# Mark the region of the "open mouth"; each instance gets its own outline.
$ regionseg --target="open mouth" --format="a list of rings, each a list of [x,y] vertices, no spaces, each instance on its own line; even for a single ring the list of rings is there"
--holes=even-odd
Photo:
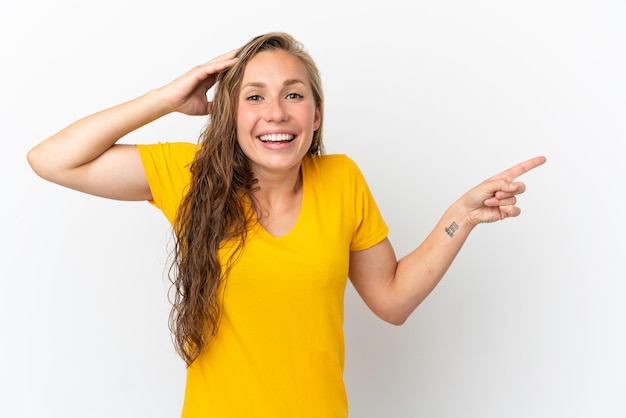
[[[293,141],[295,137],[295,135],[289,134],[270,134],[266,135],[262,135],[258,137],[259,140],[264,143],[287,143]]]

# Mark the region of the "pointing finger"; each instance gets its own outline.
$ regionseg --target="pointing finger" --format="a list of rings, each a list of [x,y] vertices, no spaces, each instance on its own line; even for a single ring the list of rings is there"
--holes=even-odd
[[[516,178],[529,171],[545,163],[547,158],[543,156],[538,156],[518,164],[508,169],[501,173],[501,177],[502,176],[512,181]]]

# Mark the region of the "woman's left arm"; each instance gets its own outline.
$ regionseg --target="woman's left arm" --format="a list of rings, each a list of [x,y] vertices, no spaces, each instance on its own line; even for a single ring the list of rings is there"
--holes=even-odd
[[[474,227],[480,223],[492,222],[520,215],[520,209],[516,206],[517,196],[526,190],[525,184],[514,179],[545,162],[547,158],[540,156],[518,164],[484,181],[467,192],[448,208],[427,238],[413,251],[398,261],[391,244],[387,238],[369,249],[351,252],[349,277],[356,290],[374,313],[386,321],[398,325],[402,324],[435,287],[448,269]]]

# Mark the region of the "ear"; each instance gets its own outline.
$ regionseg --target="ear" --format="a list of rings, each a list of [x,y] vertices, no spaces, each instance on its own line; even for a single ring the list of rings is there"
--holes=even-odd
[[[321,105],[317,105],[315,109],[315,114],[313,124],[313,131],[317,131],[321,125],[322,111]]]

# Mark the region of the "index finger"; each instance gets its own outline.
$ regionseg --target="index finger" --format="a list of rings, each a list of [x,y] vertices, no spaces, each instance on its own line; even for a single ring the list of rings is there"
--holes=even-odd
[[[204,74],[204,78],[210,75],[216,74],[229,68],[233,66],[236,61],[236,55],[239,49],[235,49],[216,57],[196,67],[196,68],[201,70]]]
[[[537,156],[516,165],[502,172],[501,175],[512,181],[516,178],[529,171],[545,163],[547,159],[545,156]]]
[[[241,47],[240,47],[220,55],[212,59],[211,61],[219,61],[231,59],[235,57],[237,53],[241,50]]]

